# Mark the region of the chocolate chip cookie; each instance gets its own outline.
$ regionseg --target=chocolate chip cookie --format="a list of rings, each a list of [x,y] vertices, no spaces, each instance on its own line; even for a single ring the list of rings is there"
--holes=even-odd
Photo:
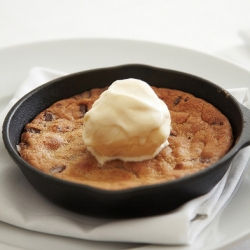
[[[118,160],[107,161],[104,165],[100,165],[95,158],[86,148],[82,140],[83,120],[84,115],[92,106],[94,102],[106,88],[100,89],[93,89],[67,99],[56,102],[38,115],[35,119],[26,125],[22,134],[20,142],[17,148],[22,158],[34,167],[50,175],[71,181],[104,189],[116,190],[164,182],[174,180],[189,175],[206,168],[217,161],[226,154],[231,147],[233,141],[232,128],[227,118],[217,109],[212,105],[207,102],[192,95],[178,90],[152,87],[155,92],[168,106],[171,116],[171,133],[169,139],[169,145],[164,148],[155,158],[139,162],[125,162]]]

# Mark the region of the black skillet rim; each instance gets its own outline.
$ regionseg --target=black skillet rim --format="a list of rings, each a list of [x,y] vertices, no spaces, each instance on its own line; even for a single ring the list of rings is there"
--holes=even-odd
[[[18,165],[20,164],[25,167],[39,175],[41,175],[41,178],[47,178],[55,182],[61,183],[64,185],[68,185],[73,186],[77,188],[83,188],[92,192],[97,193],[103,195],[125,195],[131,194],[135,192],[147,192],[147,190],[157,189],[162,187],[167,188],[165,187],[169,186],[169,188],[177,186],[187,183],[191,181],[195,181],[201,177],[201,176],[205,176],[214,169],[219,167],[223,163],[230,160],[238,151],[240,149],[239,140],[241,138],[244,127],[242,122],[242,126],[241,131],[239,138],[234,139],[234,144],[232,148],[218,161],[207,168],[199,171],[189,176],[186,176],[179,179],[174,180],[156,184],[142,186],[130,188],[122,190],[107,190],[99,188],[93,187],[83,184],[61,179],[47,174],[35,168],[21,158],[16,149],[12,147],[9,137],[9,125],[12,118],[17,109],[21,106],[23,102],[37,92],[41,91],[43,89],[47,86],[51,85],[58,81],[61,81],[75,75],[94,72],[97,70],[110,70],[120,69],[126,67],[144,67],[152,69],[156,69],[165,70],[180,74],[190,76],[212,85],[229,96],[228,97],[236,106],[241,116],[242,121],[243,121],[243,117],[242,110],[238,102],[232,95],[228,94],[226,90],[216,84],[198,76],[188,73],[180,71],[152,66],[141,64],[126,64],[117,66],[101,68],[92,69],[74,73],[64,76],[58,78],[48,82],[43,85],[36,88],[28,93],[13,105],[13,106],[9,111],[4,121],[2,131],[3,140],[6,148],[9,153],[14,160]]]

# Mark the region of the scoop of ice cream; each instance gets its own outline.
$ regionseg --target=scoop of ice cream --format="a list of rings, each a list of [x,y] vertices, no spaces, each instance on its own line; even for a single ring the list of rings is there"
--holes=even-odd
[[[125,161],[140,161],[153,158],[167,145],[171,127],[171,123],[170,114],[168,108],[164,102],[160,100],[151,87],[144,81],[132,79],[119,80],[115,81],[107,90],[103,92],[98,100],[96,100],[91,109],[85,114],[84,121],[83,140],[88,150],[95,156],[99,163],[103,164],[107,160],[119,159]]]

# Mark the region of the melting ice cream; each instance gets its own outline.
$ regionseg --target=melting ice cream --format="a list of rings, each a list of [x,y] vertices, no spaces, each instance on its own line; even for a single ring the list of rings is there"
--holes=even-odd
[[[146,82],[132,78],[128,79],[115,81],[107,90],[103,92],[98,100],[96,100],[91,109],[85,114],[84,121],[83,140],[88,150],[95,156],[99,163],[103,164],[106,161],[117,159],[125,161],[140,161],[153,158],[160,152],[162,148],[168,145],[168,139],[171,127],[171,120],[168,108],[164,102],[160,100],[151,87]]]

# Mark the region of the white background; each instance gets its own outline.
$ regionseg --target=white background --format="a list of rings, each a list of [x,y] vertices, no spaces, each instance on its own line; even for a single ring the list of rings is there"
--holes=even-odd
[[[250,0],[244,0],[143,0],[93,0],[89,1],[85,0],[45,0],[41,1],[35,0],[0,0],[0,48],[26,43],[49,40],[68,38],[117,38],[150,41],[175,45],[214,54],[223,54],[229,52],[228,57],[236,60],[238,56],[233,53],[247,54],[249,58],[238,59],[239,62],[245,63],[245,66],[249,66],[250,49],[246,47],[246,42],[242,33],[250,31]]]
[[[0,50],[9,47],[29,43],[62,39],[87,38],[105,38],[128,39],[154,42],[178,46],[225,58],[245,68],[250,70],[250,0],[148,0],[67,0],[0,0]],[[245,241],[233,249],[250,249],[250,241]]]

